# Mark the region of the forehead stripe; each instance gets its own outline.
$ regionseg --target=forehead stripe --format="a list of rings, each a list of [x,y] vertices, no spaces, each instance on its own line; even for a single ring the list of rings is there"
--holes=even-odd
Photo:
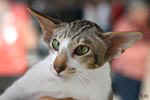
[[[86,25],[82,27],[81,27],[72,38],[72,40],[78,36],[83,32],[88,29],[92,27],[90,25]]]

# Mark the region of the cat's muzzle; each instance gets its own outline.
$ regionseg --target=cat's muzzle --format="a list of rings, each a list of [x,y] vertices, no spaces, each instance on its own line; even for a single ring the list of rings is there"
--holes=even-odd
[[[76,72],[76,68],[71,67],[67,65],[67,57],[66,53],[60,53],[56,58],[54,62],[54,68],[57,74],[60,75],[60,73],[63,73],[61,72],[71,74]]]

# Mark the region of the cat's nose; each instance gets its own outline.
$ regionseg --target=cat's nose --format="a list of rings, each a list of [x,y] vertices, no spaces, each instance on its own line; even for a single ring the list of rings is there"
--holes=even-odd
[[[67,57],[65,53],[58,55],[55,60],[54,63],[54,67],[55,71],[59,74],[65,70],[67,66],[66,62],[67,64]]]
[[[54,65],[54,67],[55,71],[59,74],[65,70],[66,68],[66,66],[58,66]]]

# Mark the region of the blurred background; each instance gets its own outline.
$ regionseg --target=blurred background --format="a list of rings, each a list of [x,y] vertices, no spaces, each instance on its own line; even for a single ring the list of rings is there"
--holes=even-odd
[[[143,77],[149,77],[145,75],[150,75],[145,73],[150,73],[150,70],[148,70],[150,65],[146,63],[150,62],[148,58],[150,55],[150,27],[150,1],[148,0],[113,0],[112,5],[112,31],[135,31],[142,32],[143,36],[142,40],[138,41],[134,46],[126,50],[123,55],[122,55],[117,59],[113,60],[111,65],[113,72],[114,75],[112,79],[113,79],[113,88],[116,93],[120,96],[122,100],[139,100],[139,96],[144,98],[140,100],[145,100],[143,99],[149,100],[150,95],[147,95],[150,93],[145,94],[145,97],[141,96],[141,92],[139,91],[143,88],[142,81],[144,85],[145,83],[145,78]],[[146,78],[148,83],[150,84],[150,79]],[[146,88],[150,87],[150,85]]]
[[[150,0],[0,0],[0,11],[1,15],[0,20],[0,29],[1,27],[0,36],[0,94],[17,79],[23,75],[31,66],[35,64],[44,58],[48,55],[48,47],[42,39],[42,33],[38,22],[36,18],[30,16],[26,8],[29,7],[34,9],[48,16],[62,20],[68,22],[79,19],[84,19],[92,21],[100,25],[105,32],[112,31],[138,31],[144,33],[143,39],[139,42],[132,48],[126,51],[124,55],[119,58],[119,59],[112,61],[113,77],[113,88],[120,97],[124,100],[138,100],[139,93],[141,87],[141,83],[144,76],[146,63],[147,63],[147,58],[150,54],[149,49],[150,35],[150,19],[149,15],[150,9]],[[134,88],[130,92],[129,91],[130,88]],[[121,62],[121,66],[119,65]]]

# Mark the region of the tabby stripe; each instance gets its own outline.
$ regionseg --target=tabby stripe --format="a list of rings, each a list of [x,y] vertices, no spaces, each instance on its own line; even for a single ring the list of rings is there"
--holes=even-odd
[[[66,38],[68,33],[70,32],[65,32],[63,37]]]
[[[60,34],[58,38],[63,38],[64,37],[65,29],[61,30],[63,31],[59,31],[59,33],[63,33],[64,34]]]
[[[80,31],[75,32],[78,34],[75,34],[72,38],[72,40],[78,36],[83,32],[88,29],[92,27],[89,25],[85,25],[87,26],[83,26],[83,27],[78,30]]]

